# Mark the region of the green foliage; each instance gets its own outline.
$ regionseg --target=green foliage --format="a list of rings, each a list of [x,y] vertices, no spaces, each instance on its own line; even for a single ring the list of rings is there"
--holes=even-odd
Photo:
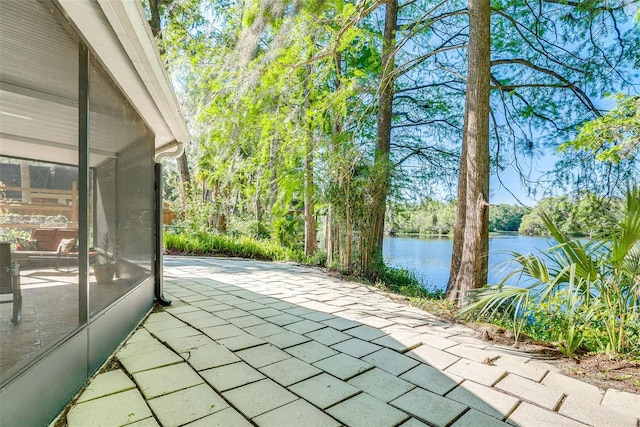
[[[20,243],[29,241],[31,234],[30,230],[26,229],[18,228],[0,228],[0,241],[9,242],[11,243],[11,249],[16,251],[16,246]]]
[[[540,201],[535,208],[523,216],[518,231],[521,235],[551,235],[549,231],[541,217],[542,213],[548,215],[561,232],[576,236],[593,236],[610,228],[617,220],[614,213],[619,210],[615,205],[620,204],[620,200],[612,200],[604,197],[600,197],[590,192],[584,192],[574,196],[549,197]]]
[[[270,230],[267,224],[248,217],[233,216],[228,220],[226,232],[232,236],[246,236],[258,239],[268,239],[270,236]]]
[[[386,287],[396,293],[413,297],[426,297],[429,295],[426,289],[422,287],[415,273],[405,269],[399,269],[393,268],[383,265],[377,270],[380,272],[379,279]]]
[[[315,207],[331,213],[331,221],[340,229],[337,253],[327,255],[345,271],[358,271],[370,223],[371,198],[380,188],[373,164],[380,83],[382,2],[221,0],[160,1],[163,25],[160,45],[195,139],[190,153],[201,201],[182,209],[178,225],[207,234],[225,217],[233,234],[263,237],[270,235],[289,248],[303,247],[298,220],[288,224],[287,216],[304,197],[305,147],[313,146]],[[532,134],[549,144],[570,139],[575,126],[591,113],[589,97],[623,90],[629,85],[625,67],[638,58],[635,31],[615,33],[627,23],[627,9],[618,5],[600,9],[585,3],[579,5],[539,2],[534,5],[511,1],[492,2],[492,57],[492,106],[500,119],[492,127],[497,164],[517,164],[516,153],[536,151],[539,142],[531,140]],[[467,77],[468,16],[466,3],[458,0],[433,4],[422,0],[401,5],[398,24],[390,164],[390,188],[400,195],[419,187],[429,189],[413,193],[432,196],[455,185],[460,150]],[[431,202],[417,206],[400,206],[392,227],[399,232],[447,234],[454,228],[454,204]],[[513,229],[518,213],[494,210],[491,229]],[[167,187],[177,185],[176,174],[167,174]],[[168,198],[180,200],[179,191],[165,191]],[[600,46],[613,33],[618,42]],[[579,231],[598,227],[580,224],[572,227]]]
[[[617,106],[603,116],[588,122],[582,127],[576,139],[561,145],[559,151],[574,150],[583,150],[592,154],[597,161],[613,163],[617,164],[624,160],[637,156],[640,149],[640,96],[625,96],[619,93],[616,97]]]
[[[165,250],[176,252],[187,255],[195,255],[199,256],[208,255],[238,257],[274,261],[291,261],[304,262],[308,261],[302,252],[289,248],[284,247],[272,240],[262,240],[247,236],[234,236],[211,232],[185,233],[184,232],[165,232],[164,239]]]
[[[460,313],[478,319],[506,321],[518,334],[523,331],[544,339],[550,339],[558,343],[559,349],[568,355],[573,354],[582,343],[588,350],[615,353],[633,352],[640,355],[640,188],[635,187],[628,190],[622,209],[622,219],[585,243],[566,237],[548,214],[542,213],[540,217],[553,238],[557,241],[556,245],[543,252],[541,256],[514,254],[513,261],[517,266],[500,284],[480,289],[472,294],[472,302]],[[520,287],[508,286],[505,281],[515,276],[522,282]]]
[[[455,221],[455,202],[446,203],[427,198],[423,202],[418,205],[409,203],[396,205],[392,207],[394,212],[393,217],[394,221],[392,225],[393,230],[397,233],[417,234],[428,235],[445,235],[453,233]]]
[[[288,247],[302,251],[304,248],[304,222],[299,216],[294,217],[276,218],[273,223],[273,234],[277,242],[283,246]]]
[[[393,205],[392,210],[393,223],[392,227],[395,232],[400,233],[430,235],[445,235],[453,233],[455,222],[456,202],[445,203],[431,199],[426,199],[419,205],[409,203]],[[489,213],[489,231],[518,231],[522,218],[530,209],[518,206],[502,204],[500,205],[491,205]]]
[[[533,236],[542,236],[547,235],[548,232],[544,225],[544,224],[537,213],[529,213],[522,217],[520,225],[518,229],[518,233],[522,235]]]
[[[174,200],[170,205],[171,210],[176,213],[178,217],[174,221],[174,226],[181,229],[188,230],[191,232],[206,232],[214,228],[216,216],[219,212],[219,207],[215,204],[207,200],[203,200],[199,194],[192,190],[188,190],[185,196]]]
[[[521,224],[522,219],[524,215],[530,212],[530,209],[519,206],[504,204],[497,205],[491,205],[489,209],[489,231],[493,232],[500,231],[518,231]]]

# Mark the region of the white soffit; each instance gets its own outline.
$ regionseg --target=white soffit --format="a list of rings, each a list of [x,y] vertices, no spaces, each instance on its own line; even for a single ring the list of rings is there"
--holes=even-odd
[[[126,95],[156,135],[155,146],[157,151],[170,148],[175,150],[177,141],[181,146],[188,142],[189,135],[176,98],[151,34],[143,11],[137,0],[95,0],[91,1],[65,0],[57,0],[66,13]],[[182,149],[175,151],[174,155],[181,155]]]

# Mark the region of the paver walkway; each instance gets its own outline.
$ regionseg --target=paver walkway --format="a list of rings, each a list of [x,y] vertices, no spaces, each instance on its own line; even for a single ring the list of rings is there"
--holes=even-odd
[[[422,311],[393,301],[389,296],[362,285],[333,278],[317,270],[287,264],[218,259],[166,257],[165,262],[165,293],[174,303],[163,312],[153,313],[116,354],[124,369],[96,375],[66,416],[69,426],[127,425],[136,426],[271,426],[275,427],[354,426],[373,427],[396,426],[575,426],[582,425],[639,427],[640,395],[601,389],[557,373],[553,366],[509,349],[493,346],[475,338],[473,330],[443,321]]]

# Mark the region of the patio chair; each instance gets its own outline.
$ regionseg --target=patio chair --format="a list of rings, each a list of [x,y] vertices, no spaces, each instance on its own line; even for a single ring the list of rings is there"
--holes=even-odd
[[[13,304],[12,322],[16,324],[20,322],[22,313],[22,298],[20,284],[19,264],[11,261],[11,251],[9,242],[0,242],[0,304],[9,303]],[[10,299],[6,299],[5,295],[10,295]]]

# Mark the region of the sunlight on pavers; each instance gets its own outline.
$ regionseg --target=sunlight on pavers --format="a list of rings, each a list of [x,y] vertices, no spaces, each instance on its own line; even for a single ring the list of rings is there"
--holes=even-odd
[[[393,301],[364,285],[342,282],[313,269],[285,264],[194,258],[166,258],[165,294],[175,302],[164,311],[151,314],[142,326],[116,354],[124,369],[98,375],[66,416],[71,427],[111,419],[120,424],[204,427],[211,426],[313,427],[318,426],[406,427],[435,426],[467,427],[530,426],[567,426],[588,424],[637,427],[640,403],[638,396],[610,390],[606,391],[556,373],[552,365],[531,359],[530,355],[513,355],[475,338],[473,332],[461,325],[450,324],[418,310]]]

